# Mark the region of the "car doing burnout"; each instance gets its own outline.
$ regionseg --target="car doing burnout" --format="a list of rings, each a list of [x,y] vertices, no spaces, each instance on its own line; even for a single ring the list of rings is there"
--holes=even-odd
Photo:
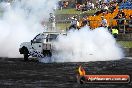
[[[23,42],[20,46],[19,50],[20,54],[23,54],[24,56],[24,60],[27,61],[29,56],[36,57],[47,57],[45,56],[50,57],[51,57],[54,50],[53,41],[55,41],[56,40],[58,35],[66,35],[66,33],[54,32],[45,32],[38,34],[34,39],[29,42]]]

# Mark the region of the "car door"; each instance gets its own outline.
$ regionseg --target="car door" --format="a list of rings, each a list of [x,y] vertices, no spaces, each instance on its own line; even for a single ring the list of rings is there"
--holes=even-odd
[[[42,53],[43,47],[42,49],[43,46],[44,34],[40,34],[38,35],[33,39],[32,44],[32,48],[36,51]]]

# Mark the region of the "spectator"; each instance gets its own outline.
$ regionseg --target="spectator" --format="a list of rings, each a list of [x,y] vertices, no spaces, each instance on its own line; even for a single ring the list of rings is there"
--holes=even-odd
[[[105,16],[101,16],[102,21],[101,22],[101,27],[108,27],[108,25],[107,20],[103,17]]]
[[[63,1],[59,1],[58,3],[60,11],[61,10],[63,9]]]
[[[87,8],[88,10],[91,9],[91,3],[89,2],[87,2]]]
[[[91,3],[91,8],[94,9],[95,7],[94,3]]]
[[[124,28],[125,20],[125,12],[124,14],[123,10],[120,10],[117,15],[114,19],[117,19],[118,29],[121,29],[119,28],[123,29]],[[120,25],[119,26],[119,24],[120,24]]]
[[[73,29],[77,29],[77,22],[78,22],[76,17],[74,15],[71,19],[71,24],[69,28],[70,29],[75,28]]]
[[[82,11],[87,11],[87,6],[88,5],[84,4],[82,6]]]
[[[108,7],[105,3],[104,8],[104,10],[108,10]]]
[[[64,1],[63,3],[63,7],[66,8],[68,5],[69,4],[68,1]]]
[[[76,10],[79,11],[81,10],[81,5],[80,4],[76,4]]]
[[[86,2],[88,3],[86,4],[87,6],[88,11],[90,9],[94,9],[94,3],[90,2]]]
[[[114,38],[117,38],[118,33],[119,33],[117,28],[115,27],[113,27],[112,30],[112,34]]]
[[[110,4],[109,9],[109,10],[112,14],[113,12],[116,8],[116,4]]]
[[[132,15],[130,15],[129,18],[130,18],[129,23],[129,28],[132,28]]]
[[[86,15],[85,17],[83,17],[81,26],[83,27],[84,26],[88,25],[88,20]]]
[[[129,19],[127,22],[128,24],[127,23],[126,28],[128,32],[132,32],[132,14],[131,16],[130,14]]]
[[[125,14],[122,9],[118,11],[120,12],[118,13],[123,17],[121,18],[125,18]]]
[[[117,19],[125,18],[125,14],[122,9],[120,10],[119,11],[116,17],[114,18]]]
[[[55,17],[53,13],[50,13],[50,16],[49,21],[51,25],[50,24],[51,30],[55,30]]]

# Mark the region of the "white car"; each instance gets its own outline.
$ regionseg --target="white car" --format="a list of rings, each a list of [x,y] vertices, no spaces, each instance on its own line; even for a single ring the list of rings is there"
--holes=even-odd
[[[24,60],[27,61],[29,56],[36,57],[46,57],[44,56],[51,57],[52,55],[52,53],[54,49],[53,47],[54,47],[52,42],[56,40],[57,36],[61,34],[64,35],[66,35],[66,33],[54,32],[45,32],[38,34],[34,39],[29,42],[23,42],[20,46],[19,50],[20,54],[23,54],[24,56]]]

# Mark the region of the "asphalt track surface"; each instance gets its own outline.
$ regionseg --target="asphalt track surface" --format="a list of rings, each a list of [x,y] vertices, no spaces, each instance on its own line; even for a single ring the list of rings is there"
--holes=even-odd
[[[31,60],[27,62],[24,62],[22,58],[0,58],[0,88],[132,88],[132,82],[124,84],[96,84],[78,84],[76,81],[76,77],[78,66],[81,64],[84,68],[85,69],[87,74],[127,74],[131,76],[131,80],[132,78],[132,59],[124,59],[116,61],[100,61],[94,62],[74,63],[76,62],[68,63],[50,63],[44,64],[46,63],[41,63],[35,60]]]

